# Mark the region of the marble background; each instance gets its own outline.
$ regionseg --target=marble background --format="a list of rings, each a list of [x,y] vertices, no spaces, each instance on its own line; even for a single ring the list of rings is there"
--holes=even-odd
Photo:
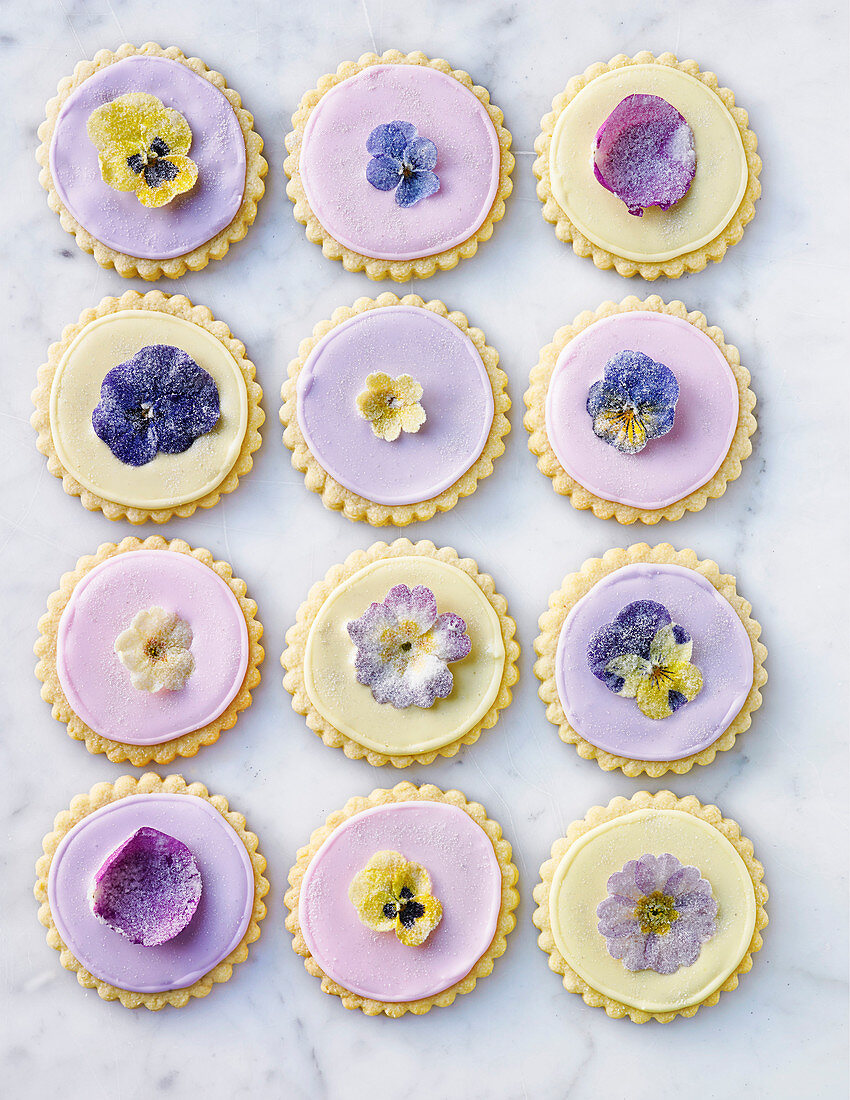
[[[5,0],[0,9],[2,200],[0,216],[4,350],[0,372],[0,566],[5,584],[0,661],[5,693],[0,751],[0,819],[2,882],[0,1089],[7,1096],[372,1098],[393,1096],[493,1098],[832,1097],[846,1096],[846,869],[847,700],[846,345],[840,325],[846,234],[847,155],[844,98],[847,15],[829,0],[606,1],[352,0]],[[83,510],[47,472],[30,427],[30,393],[48,344],[85,308],[132,285],[79,251],[47,209],[33,157],[42,109],[61,77],[99,48],[152,39],[197,55],[225,74],[255,116],[271,167],[257,224],[225,260],[163,288],[207,305],[245,341],[267,395],[264,444],[250,478],[215,509],[164,529],[231,561],[259,603],[267,650],[264,680],[238,728],[175,769],[228,796],[260,836],[273,886],[262,937],[228,985],[181,1011],[129,1012],[80,988],[45,942],[31,893],[41,836],[75,793],[128,771],[70,741],[39,698],[31,651],[45,598],[77,557],[131,530]],[[289,118],[302,92],[343,59],[392,47],[419,49],[469,70],[504,110],[519,156],[507,216],[476,258],[411,289],[465,311],[500,351],[515,405],[507,453],[473,498],[410,534],[454,546],[492,573],[519,623],[523,672],[513,706],[476,747],[427,768],[380,772],[324,747],[290,708],[277,664],[287,626],[310,583],[353,549],[392,536],[328,513],[290,466],[277,423],[279,385],[300,338],[338,305],[383,289],[325,259],[292,218],[281,167]],[[634,781],[580,760],[547,723],[532,672],[536,619],[565,574],[609,547],[645,540],[690,547],[734,574],[764,627],[771,680],[750,732],[710,767],[662,781]],[[283,927],[282,894],[296,847],[347,797],[404,779],[458,788],[484,803],[514,844],[523,895],[517,928],[493,975],[449,1009],[395,1021],[347,1012],[306,974]],[[664,787],[717,804],[745,828],[766,868],[771,920],[755,969],[718,1006],[664,1027],[611,1020],[564,991],[536,944],[531,892],[554,837],[590,806],[639,789]],[[574,510],[536,470],[519,417],[528,371],[554,330],[584,308],[650,289],[704,311],[740,349],[759,399],[755,452],[724,498],[674,524],[628,530]],[[674,284],[627,281],[576,257],[542,220],[531,171],[533,141],[553,95],[592,61],[645,48],[696,58],[735,90],[761,140],[764,194],[754,222],[722,264]]]

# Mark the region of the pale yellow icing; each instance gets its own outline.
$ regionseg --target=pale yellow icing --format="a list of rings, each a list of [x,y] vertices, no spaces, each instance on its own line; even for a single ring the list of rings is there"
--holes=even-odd
[[[313,706],[333,727],[368,749],[398,755],[420,754],[449,744],[477,725],[488,712],[496,698],[504,669],[505,649],[498,616],[479,586],[459,568],[428,556],[408,556],[381,560],[371,563],[338,586],[325,601],[313,623],[306,644],[304,671],[306,688]],[[374,701],[370,688],[357,682],[354,669],[356,650],[347,632],[347,623],[360,617],[373,602],[382,602],[391,587],[402,583],[410,587],[422,583],[435,593],[439,613],[455,612],[463,618],[472,644],[469,657],[449,665],[454,680],[452,693],[429,708],[412,707],[401,709]]]
[[[128,506],[151,509],[187,503],[202,497],[220,485],[238,459],[247,426],[248,398],[244,376],[229,350],[209,331],[185,319],[159,311],[142,309],[111,312],[88,323],[76,337],[62,358],[53,380],[50,398],[50,424],[54,445],[61,464],[83,487],[108,500]],[[152,461],[138,468],[122,463],[94,433],[91,416],[100,399],[100,388],[107,371],[130,358],[144,346],[165,344],[181,348],[213,377],[218,388],[221,414],[217,425],[211,432],[194,441],[186,452],[176,455],[158,454]]]
[[[567,962],[592,988],[629,1006],[648,1012],[668,1012],[700,1003],[724,983],[735,970],[750,945],[755,925],[756,905],[752,881],[743,860],[730,842],[708,822],[681,810],[642,809],[603,823],[580,837],[564,855],[554,875],[549,901],[551,924],[556,946]],[[697,867],[710,884],[718,905],[717,931],[703,946],[695,963],[668,976],[649,970],[631,972],[608,954],[605,937],[597,930],[597,906],[607,895],[606,883],[611,874],[622,869],[627,860],[638,859],[647,852],[657,855],[669,852],[684,864]]]
[[[732,116],[716,93],[696,78],[674,67],[654,64],[628,65],[607,71],[591,81],[567,104],[556,122],[550,149],[550,176],[553,195],[573,224],[592,242],[623,258],[641,261],[664,261],[706,245],[722,231],[739,207],[748,180],[748,166],[739,130]],[[596,132],[620,100],[633,93],[660,95],[681,113],[695,134],[696,174],[688,193],[667,212],[653,206],[640,217],[630,215],[623,201],[603,187],[594,176],[593,159]]]

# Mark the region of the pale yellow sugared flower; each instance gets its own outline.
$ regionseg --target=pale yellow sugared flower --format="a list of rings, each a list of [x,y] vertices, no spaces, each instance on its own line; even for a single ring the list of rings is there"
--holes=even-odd
[[[377,437],[387,441],[395,441],[402,432],[417,433],[426,420],[426,414],[420,402],[423,392],[423,387],[408,374],[404,374],[394,379],[385,372],[375,372],[366,377],[366,388],[357,396],[357,404],[360,414],[371,423],[372,431]]]
[[[395,851],[385,850],[374,854],[363,869],[356,874],[349,887],[349,898],[356,909],[361,923],[376,932],[393,932],[404,946],[420,946],[440,922],[442,915],[441,903],[431,894],[431,880],[426,869]]]
[[[114,650],[122,664],[128,669],[133,687],[146,692],[175,691],[183,688],[194,670],[195,662],[190,649],[193,637],[189,624],[174,613],[155,606],[137,613],[129,627],[118,636],[114,643]]]

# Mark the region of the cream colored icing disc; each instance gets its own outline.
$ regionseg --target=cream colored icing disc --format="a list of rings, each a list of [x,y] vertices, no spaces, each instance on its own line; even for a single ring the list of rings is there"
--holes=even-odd
[[[665,65],[643,64],[611,69],[591,81],[568,103],[557,120],[550,148],[550,176],[553,196],[576,227],[592,242],[621,257],[638,261],[664,261],[706,245],[724,229],[740,205],[748,180],[748,166],[737,124],[715,91],[683,71]],[[622,99],[637,92],[662,96],[683,115],[695,135],[696,175],[688,193],[667,212],[657,207],[648,208],[641,217],[630,215],[624,203],[595,179],[593,168],[596,131]]]
[[[213,490],[223,481],[238,459],[247,427],[248,401],[246,384],[240,367],[225,346],[209,331],[185,319],[155,310],[124,310],[104,315],[87,324],[73,341],[60,362],[53,381],[50,398],[50,424],[54,445],[62,466],[88,490],[112,502],[145,509],[165,508],[197,500]],[[196,440],[182,455],[159,454],[150,462],[137,468],[121,462],[92,429],[92,413],[100,399],[100,388],[107,371],[128,360],[143,347],[161,343],[183,349],[214,378],[219,393],[221,416],[214,430]]]
[[[685,811],[642,809],[601,824],[579,838],[564,855],[554,875],[549,902],[551,924],[556,946],[572,969],[594,989],[626,1005],[648,1012],[669,1012],[700,1003],[723,984],[736,969],[750,945],[755,926],[756,906],[753,884],[745,864],[731,843],[715,827]],[[710,884],[718,906],[717,929],[713,937],[703,944],[697,961],[667,976],[648,970],[632,972],[608,954],[605,937],[598,931],[597,905],[607,896],[607,879],[628,861],[647,854],[672,854],[684,864],[697,867]]]
[[[336,729],[368,749],[394,755],[412,755],[446,746],[479,724],[495,702],[504,669],[505,650],[499,619],[483,592],[468,575],[455,566],[427,556],[407,556],[374,561],[341,584],[326,599],[312,625],[306,644],[304,674],[308,695],[316,710]],[[374,701],[370,688],[357,682],[354,667],[356,649],[347,632],[347,623],[360,617],[373,602],[381,602],[393,586],[402,583],[410,587],[422,583],[435,593],[439,613],[452,611],[463,617],[472,645],[468,658],[449,664],[454,680],[452,693],[429,708],[412,707],[401,709]]]

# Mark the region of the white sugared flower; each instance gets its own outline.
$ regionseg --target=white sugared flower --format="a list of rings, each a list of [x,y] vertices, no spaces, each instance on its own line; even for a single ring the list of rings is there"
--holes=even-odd
[[[146,692],[175,691],[183,688],[194,670],[195,662],[190,649],[193,637],[189,624],[174,613],[155,606],[137,614],[128,628],[117,637],[114,644],[114,650],[122,664],[128,669],[133,687]]]

